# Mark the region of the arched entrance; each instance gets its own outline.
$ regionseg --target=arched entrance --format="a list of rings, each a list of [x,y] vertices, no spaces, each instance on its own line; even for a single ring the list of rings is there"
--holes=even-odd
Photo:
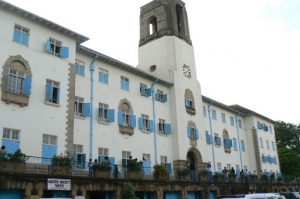
[[[203,169],[202,166],[203,168],[203,163],[201,154],[197,148],[193,147],[189,149],[187,155],[187,167],[193,171],[198,171]],[[205,166],[204,164],[204,168],[205,170]]]

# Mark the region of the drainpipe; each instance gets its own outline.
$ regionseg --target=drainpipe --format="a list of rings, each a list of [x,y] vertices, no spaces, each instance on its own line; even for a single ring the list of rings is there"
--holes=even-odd
[[[150,88],[151,90],[152,99],[153,115],[153,123],[154,127],[153,125],[154,137],[154,155],[155,163],[156,165],[158,161],[157,160],[157,146],[156,129],[156,117],[155,100],[155,87],[154,87],[158,80],[159,79],[155,79]]]
[[[93,75],[95,68],[95,63],[99,55],[95,55],[97,56],[91,61],[90,66],[90,78],[91,84],[90,101],[90,112],[91,110],[90,117],[90,145],[89,158],[92,159],[93,159],[93,140],[94,128],[93,130],[94,122],[94,117],[93,106],[94,88],[94,82]]]
[[[238,120],[236,115],[235,117],[236,127],[237,131],[238,145],[239,149],[240,161],[241,166],[240,170],[244,169],[243,168],[242,154],[241,150],[241,146],[239,133]]]
[[[212,141],[212,147],[213,163],[213,172],[217,171],[216,170],[215,160],[214,145],[214,141],[213,137],[214,139],[212,127],[211,112],[211,104],[209,104],[208,107],[209,124],[210,126],[210,133]]]

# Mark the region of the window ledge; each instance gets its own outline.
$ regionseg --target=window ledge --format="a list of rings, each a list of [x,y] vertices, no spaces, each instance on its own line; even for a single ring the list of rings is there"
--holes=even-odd
[[[78,114],[74,113],[74,118],[76,118],[84,120],[86,118],[80,115],[76,115]]]
[[[25,96],[21,94],[18,94],[10,92],[6,90],[3,90],[2,88],[2,100],[8,104],[11,103],[19,104],[21,107],[26,106],[29,104],[29,96]]]
[[[98,118],[98,123],[100,124],[107,125],[111,124],[107,121],[103,121],[99,119]]]
[[[44,101],[45,104],[48,105],[56,107],[60,107],[60,104],[58,104],[50,102]]]
[[[125,134],[127,134],[131,136],[132,134],[133,136],[134,130],[134,129],[130,127],[119,125],[119,129],[120,133]]]
[[[147,134],[151,134],[151,132],[147,130],[143,129],[145,130],[142,130],[142,132]]]
[[[160,134],[162,136],[166,137],[169,136],[165,133],[167,132],[160,131],[157,133]]]
[[[194,115],[196,114],[196,111],[194,107],[186,107],[186,110],[189,114]]]

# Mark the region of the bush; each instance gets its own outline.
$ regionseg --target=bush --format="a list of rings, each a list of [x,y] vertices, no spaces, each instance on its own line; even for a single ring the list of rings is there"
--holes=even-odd
[[[142,169],[143,162],[139,161],[141,162],[139,162],[135,160],[127,160],[127,165],[128,171],[141,171]]]
[[[52,159],[52,165],[54,166],[58,166],[63,167],[70,168],[72,167],[71,162],[71,158],[67,156],[59,155],[58,156],[54,156]]]
[[[138,199],[138,198],[135,194],[135,188],[131,183],[127,183],[129,184],[125,185],[123,192],[123,195],[124,199]]]
[[[236,178],[237,175],[234,173],[230,173],[229,172],[228,177],[232,178]]]
[[[157,179],[161,177],[168,177],[169,175],[164,165],[160,165],[156,164],[158,165],[154,165],[154,170],[153,175],[155,179]]]
[[[102,163],[100,164],[94,164],[93,166],[93,170],[96,171],[111,171],[111,166],[107,164]]]
[[[180,176],[188,176],[190,174],[190,170],[186,168],[186,169],[177,170],[177,175]]]
[[[25,154],[20,151],[22,150],[18,149],[15,153],[10,155],[10,161],[14,162],[25,163],[25,162],[27,158]]]

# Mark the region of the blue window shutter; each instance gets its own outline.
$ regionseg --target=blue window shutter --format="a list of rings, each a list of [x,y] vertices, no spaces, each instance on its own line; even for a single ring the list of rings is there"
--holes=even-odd
[[[57,88],[57,104],[59,104],[60,98],[60,88]]]
[[[98,164],[102,164],[104,160],[104,156],[100,155],[99,157],[98,155]]]
[[[68,58],[69,54],[69,48],[67,47],[61,47],[60,52],[60,57],[64,58]]]
[[[21,36],[21,31],[20,30],[14,29],[13,41],[18,42],[19,44]]]
[[[188,138],[192,139],[191,138],[192,136],[191,133],[191,128],[189,127],[187,127],[187,132]]]
[[[147,175],[151,174],[151,161],[143,161],[144,174],[149,174]]]
[[[47,53],[51,54],[51,44],[50,40],[47,40],[45,45],[45,49]]]
[[[108,74],[105,74],[104,77],[105,83],[108,84],[108,78],[109,78]]]
[[[85,169],[86,169],[86,164],[87,166],[86,161],[86,154],[81,154],[81,158],[82,168]]]
[[[133,128],[137,127],[136,126],[136,116],[135,115],[131,115],[130,118],[130,126]]]
[[[165,128],[166,132],[167,135],[171,135],[172,133],[172,129],[171,124],[165,124]]]
[[[110,162],[110,166],[112,170],[115,164],[115,158],[113,157],[108,157],[108,158]]]
[[[83,76],[85,76],[85,66],[81,65],[80,68],[80,74]]]
[[[166,163],[166,168],[168,173],[171,174],[172,174],[172,163]]]
[[[155,93],[155,97],[156,101],[159,101],[159,93]]]
[[[152,92],[151,88],[147,88],[146,91],[146,95],[147,97],[151,96]]]
[[[165,95],[162,95],[162,102],[166,102],[168,98],[167,99],[167,94],[163,94]]]
[[[28,46],[29,36],[29,34],[23,32],[22,35],[22,39],[21,43],[27,46]]]
[[[90,117],[91,115],[91,104],[89,103],[84,103],[83,106],[83,117]]]
[[[43,144],[42,147],[42,163],[45,164],[51,164],[51,160],[56,154],[57,156],[57,146]]]
[[[233,142],[232,139],[230,139],[228,141],[229,143],[229,147],[232,147],[233,146]]]
[[[150,132],[153,132],[154,130],[154,121],[153,120],[149,120],[149,128]]]
[[[24,91],[22,91],[25,96],[29,96],[31,92],[31,88],[32,78],[31,77],[27,77],[24,79],[23,90]]]
[[[146,89],[145,85],[141,84],[143,85],[140,85],[140,93],[142,96],[146,95]]]
[[[196,138],[198,141],[199,137],[199,131],[196,127]]]
[[[118,123],[119,125],[123,125],[123,112],[119,111],[118,114]]]
[[[114,109],[109,109],[108,112],[108,122],[114,122]]]
[[[122,78],[121,81],[121,89],[125,89],[124,82]]]
[[[144,129],[144,125],[143,118],[141,117],[139,117],[139,129],[142,130]]]
[[[16,140],[14,140],[2,139],[2,145],[4,145],[7,153],[9,154],[13,154],[14,153],[19,149],[20,145],[20,141]]]
[[[46,87],[46,101],[51,102],[52,100],[52,95],[53,89],[52,84],[47,84]]]

